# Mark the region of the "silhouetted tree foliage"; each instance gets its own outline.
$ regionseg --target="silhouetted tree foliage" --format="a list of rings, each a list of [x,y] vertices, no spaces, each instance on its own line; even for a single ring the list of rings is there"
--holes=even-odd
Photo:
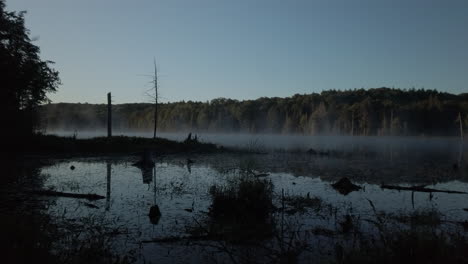
[[[50,67],[51,61],[42,61],[39,55],[40,51],[39,47],[33,44],[29,31],[25,26],[25,11],[19,12],[10,12],[5,9],[5,0],[0,0],[0,90],[2,121],[1,119],[3,136],[2,140],[11,142],[10,136],[21,137],[30,137],[34,132],[38,125],[38,120],[35,114],[38,106],[44,103],[48,102],[47,93],[55,91],[60,83],[58,72]]]
[[[201,131],[222,132],[275,133],[291,133],[316,135],[323,134],[348,135],[352,134],[357,135],[459,135],[459,125],[456,121],[460,111],[464,122],[464,126],[468,126],[468,94],[455,95],[431,90],[378,88],[369,90],[361,89],[342,91],[333,90],[303,95],[298,94],[287,98],[264,98],[242,101],[220,98],[205,103],[192,101],[160,104],[158,111],[158,130],[172,132]],[[98,129],[106,127],[106,105],[78,104],[51,104],[43,107],[41,115],[47,122],[47,128],[51,130]],[[123,104],[114,106],[114,124],[116,129],[129,130],[150,131],[153,117],[153,108],[151,104]]]

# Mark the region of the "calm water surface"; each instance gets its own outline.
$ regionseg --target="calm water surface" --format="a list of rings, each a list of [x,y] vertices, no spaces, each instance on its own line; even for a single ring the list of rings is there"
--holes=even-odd
[[[280,208],[282,190],[286,196],[295,195],[318,197],[325,203],[335,208],[335,212],[321,213],[310,211],[287,215],[287,221],[292,222],[303,230],[311,230],[318,227],[335,230],[340,217],[348,213],[364,219],[373,219],[375,215],[368,200],[373,203],[378,211],[396,214],[421,210],[435,210],[440,212],[443,220],[449,222],[468,221],[468,213],[462,209],[468,208],[468,194],[426,193],[380,189],[380,183],[395,184],[404,186],[422,184],[435,189],[468,192],[468,177],[465,169],[454,170],[453,165],[459,156],[458,151],[440,152],[408,153],[400,150],[381,152],[377,155],[360,154],[347,157],[318,157],[304,154],[274,153],[263,155],[218,154],[214,155],[192,155],[156,157],[156,169],[146,173],[131,165],[136,161],[136,157],[102,158],[83,158],[58,161],[53,165],[42,169],[42,174],[46,176],[45,188],[66,192],[83,193],[96,193],[107,198],[91,202],[67,198],[55,198],[55,204],[47,209],[50,214],[67,219],[78,219],[92,215],[99,219],[104,219],[116,227],[125,230],[124,235],[115,237],[117,249],[140,248],[139,262],[155,262],[161,261],[176,262],[204,261],[196,246],[188,248],[182,245],[155,243],[140,243],[148,240],[172,237],[187,236],[187,227],[207,217],[211,201],[208,189],[214,184],[223,185],[231,178],[239,174],[239,169],[247,167],[258,172],[267,173],[274,186],[275,204]],[[364,188],[343,196],[331,187],[332,183],[345,175]],[[157,223],[151,222],[148,216],[150,207],[156,204],[160,207],[161,217]],[[372,226],[363,224],[362,229],[371,232]],[[188,158],[195,160],[193,164],[186,163]],[[455,224],[443,228],[457,228]],[[318,238],[311,238],[316,244]]]

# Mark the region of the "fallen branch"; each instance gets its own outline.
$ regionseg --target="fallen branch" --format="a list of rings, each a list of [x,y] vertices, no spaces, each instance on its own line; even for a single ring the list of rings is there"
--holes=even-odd
[[[468,193],[459,191],[443,190],[434,189],[430,188],[426,188],[422,186],[417,186],[405,187],[401,186],[385,185],[381,185],[381,188],[384,189],[405,190],[403,191],[427,192],[429,193],[436,192],[446,193],[461,194],[468,194]]]
[[[183,236],[179,237],[173,236],[160,238],[156,239],[146,240],[141,241],[141,243],[175,243],[181,241],[190,240],[194,241],[209,240],[214,240],[215,238],[216,237],[205,235],[202,235],[198,236]]]
[[[105,197],[100,195],[94,194],[82,194],[70,193],[60,192],[49,190],[37,190],[35,191],[30,191],[29,193],[36,195],[48,196],[61,197],[75,198],[82,199],[95,200],[104,199]]]

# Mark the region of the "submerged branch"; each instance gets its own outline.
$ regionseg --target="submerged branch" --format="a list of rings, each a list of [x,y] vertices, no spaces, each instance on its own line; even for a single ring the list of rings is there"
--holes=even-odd
[[[215,240],[220,238],[218,237],[217,237],[206,235],[202,235],[198,236],[181,236],[183,237],[172,236],[155,239],[145,240],[141,241],[141,243],[174,243],[182,241],[190,240],[194,241],[211,240]]]
[[[38,190],[34,191],[29,191],[30,194],[46,196],[64,197],[73,198],[95,200],[104,199],[105,197],[100,195],[94,194],[84,194],[70,193],[60,192],[49,190]]]
[[[384,189],[404,190],[407,191],[426,192],[432,193],[433,192],[449,193],[458,194],[468,194],[467,192],[458,191],[446,190],[441,190],[429,188],[426,188],[422,186],[417,186],[405,187],[401,186],[385,185],[381,185],[381,188]]]

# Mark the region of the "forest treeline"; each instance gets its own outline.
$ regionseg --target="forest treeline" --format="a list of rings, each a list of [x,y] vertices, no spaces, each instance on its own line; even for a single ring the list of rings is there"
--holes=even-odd
[[[342,91],[331,90],[318,93],[300,95],[284,98],[263,98],[242,101],[220,98],[205,102],[186,101],[160,104],[158,110],[158,131],[179,132],[193,131],[207,132],[280,133],[288,133],[318,135],[322,134],[345,135],[408,135],[451,136],[460,134],[459,114],[464,127],[468,127],[468,93],[457,95],[434,90],[412,89],[375,88],[375,89],[358,89]],[[103,104],[58,103],[45,105],[39,110],[44,130],[86,130],[105,129],[107,122],[107,106]],[[153,128],[154,105],[143,103],[121,104],[113,106],[113,128],[117,130],[149,131]]]

